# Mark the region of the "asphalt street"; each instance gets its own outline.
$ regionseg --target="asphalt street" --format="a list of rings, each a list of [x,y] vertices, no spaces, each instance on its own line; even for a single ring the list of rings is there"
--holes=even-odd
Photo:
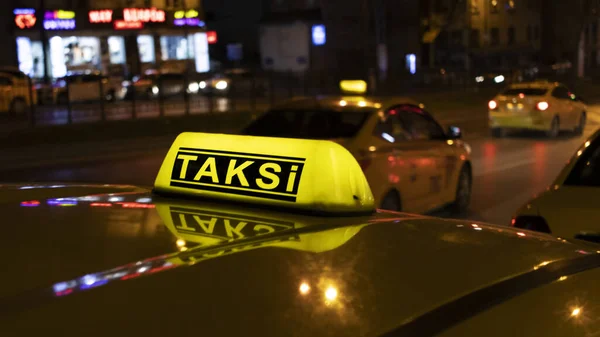
[[[439,112],[438,119],[443,125],[457,125],[465,130],[465,140],[471,145],[474,174],[471,210],[465,217],[474,220],[500,224],[508,224],[514,211],[533,196],[551,184],[566,162],[585,138],[600,126],[600,106],[590,106],[587,126],[583,137],[565,132],[556,139],[548,139],[538,134],[515,134],[508,138],[495,139],[488,136],[485,113]],[[173,137],[153,137],[126,141],[109,141],[63,145],[46,145],[23,149],[13,149],[0,151],[1,182],[73,182],[131,184],[151,186]],[[432,214],[443,217],[457,217],[442,210]]]

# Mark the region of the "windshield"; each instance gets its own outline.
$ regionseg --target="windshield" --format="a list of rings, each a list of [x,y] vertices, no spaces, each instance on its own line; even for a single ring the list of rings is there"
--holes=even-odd
[[[320,139],[351,138],[355,136],[371,114],[370,112],[354,111],[310,110],[288,110],[284,111],[274,110],[267,113],[246,128],[245,135],[295,138]]]
[[[509,88],[503,92],[503,95],[510,96],[515,96],[521,94],[525,95],[526,96],[542,96],[546,94],[548,90],[544,88]]]

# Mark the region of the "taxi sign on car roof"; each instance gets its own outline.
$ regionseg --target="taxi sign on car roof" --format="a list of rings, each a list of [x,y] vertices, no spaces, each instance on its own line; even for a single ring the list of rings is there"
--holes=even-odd
[[[366,93],[367,89],[367,83],[363,80],[342,80],[340,83],[340,88],[343,93],[356,94],[362,94]]]
[[[167,155],[156,178],[154,189],[155,193],[195,197],[202,197],[274,207],[280,207],[316,213],[354,214],[371,212],[375,210],[374,198],[362,170],[352,154],[340,145],[329,141],[260,137],[202,133],[183,133],[177,137]]]

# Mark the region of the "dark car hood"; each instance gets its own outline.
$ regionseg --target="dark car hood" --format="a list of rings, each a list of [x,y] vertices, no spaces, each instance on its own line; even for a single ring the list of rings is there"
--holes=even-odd
[[[65,335],[172,335],[186,333],[226,336],[252,335],[269,336],[345,335],[376,336],[457,297],[511,276],[527,272],[555,261],[574,258],[586,253],[581,247],[546,235],[463,221],[449,221],[397,213],[382,213],[366,218],[317,218],[197,201],[180,201],[152,196],[149,191],[125,186],[91,186],[23,189],[13,186],[0,190],[0,209],[5,219],[0,251],[5,257],[0,294],[0,325],[7,335],[29,335],[56,332]]]

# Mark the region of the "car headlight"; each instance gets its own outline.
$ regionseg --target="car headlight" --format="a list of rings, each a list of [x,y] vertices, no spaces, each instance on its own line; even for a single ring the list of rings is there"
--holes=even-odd
[[[219,90],[223,90],[227,89],[228,85],[227,81],[221,80],[216,83],[215,88]]]
[[[156,95],[157,94],[158,94],[160,90],[159,89],[157,86],[153,86],[152,89],[152,93]]]
[[[193,82],[188,85],[188,91],[192,93],[197,93],[200,87],[198,83],[194,82]]]
[[[201,81],[200,83],[199,81],[199,85],[198,83],[200,89],[204,89],[208,86],[207,85],[205,81]]]

